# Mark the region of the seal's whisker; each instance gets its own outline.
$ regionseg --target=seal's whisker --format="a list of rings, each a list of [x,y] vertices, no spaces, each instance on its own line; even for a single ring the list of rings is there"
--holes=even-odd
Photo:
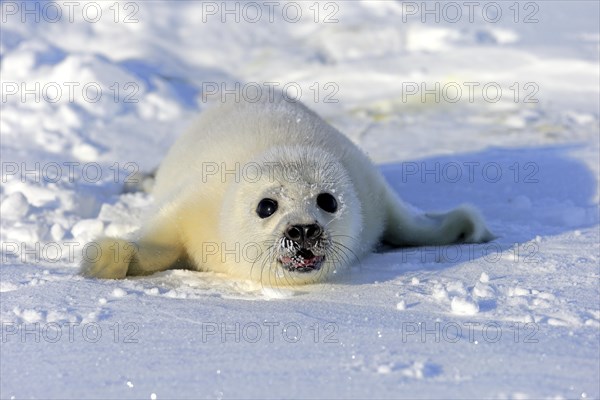
[[[335,244],[344,250],[352,254],[355,261],[359,264],[361,263],[360,259],[356,253],[349,247],[341,243],[336,241]],[[350,261],[349,262],[350,264]]]

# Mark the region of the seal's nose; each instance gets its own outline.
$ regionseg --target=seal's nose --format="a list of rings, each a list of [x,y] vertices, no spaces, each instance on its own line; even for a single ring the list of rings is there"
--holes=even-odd
[[[322,234],[322,228],[317,224],[309,224],[307,225],[292,225],[287,228],[285,232],[285,237],[302,245],[310,243],[314,243]]]

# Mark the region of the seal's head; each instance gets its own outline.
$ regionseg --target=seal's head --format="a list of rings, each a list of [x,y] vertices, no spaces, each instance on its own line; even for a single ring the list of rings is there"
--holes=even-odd
[[[295,285],[321,281],[327,276],[352,261],[356,256],[353,251],[362,225],[361,205],[348,174],[340,162],[332,155],[314,147],[275,147],[239,168],[239,177],[226,194],[221,216],[221,237],[226,239],[228,248],[237,248],[242,253],[238,263],[228,263],[228,269],[233,274],[253,279],[270,286]]]

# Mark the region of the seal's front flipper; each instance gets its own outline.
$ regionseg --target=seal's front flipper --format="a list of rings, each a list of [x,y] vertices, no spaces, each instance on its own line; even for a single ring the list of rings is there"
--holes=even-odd
[[[186,255],[179,241],[179,237],[176,225],[168,222],[163,218],[157,218],[142,234],[138,240],[132,241],[116,238],[104,237],[87,245],[89,249],[82,260],[80,272],[83,276],[110,279],[122,279],[128,276],[147,275],[176,267],[181,267],[186,261]],[[96,248],[96,254],[90,249]]]
[[[106,237],[90,243],[86,245],[88,249],[85,253],[81,261],[80,270],[80,274],[86,277],[108,279],[123,279],[127,274],[129,266],[134,258],[135,252],[135,243],[130,242],[120,239]]]
[[[172,268],[180,263],[183,257],[179,248],[143,240],[139,242],[130,242],[122,239],[105,237],[88,246],[88,250],[81,263],[80,274],[87,277],[107,279],[122,279],[128,276],[147,275]],[[94,246],[96,251],[91,250]]]

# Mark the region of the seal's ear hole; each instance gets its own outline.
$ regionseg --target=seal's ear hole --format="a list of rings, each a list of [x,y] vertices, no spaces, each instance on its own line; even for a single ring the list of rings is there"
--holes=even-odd
[[[317,196],[317,203],[318,207],[319,207],[325,211],[330,213],[334,213],[337,211],[338,207],[337,201],[334,196],[328,193],[322,193]]]
[[[259,203],[256,209],[256,212],[259,217],[263,219],[269,217],[277,211],[278,205],[277,201],[269,198],[263,198]]]

